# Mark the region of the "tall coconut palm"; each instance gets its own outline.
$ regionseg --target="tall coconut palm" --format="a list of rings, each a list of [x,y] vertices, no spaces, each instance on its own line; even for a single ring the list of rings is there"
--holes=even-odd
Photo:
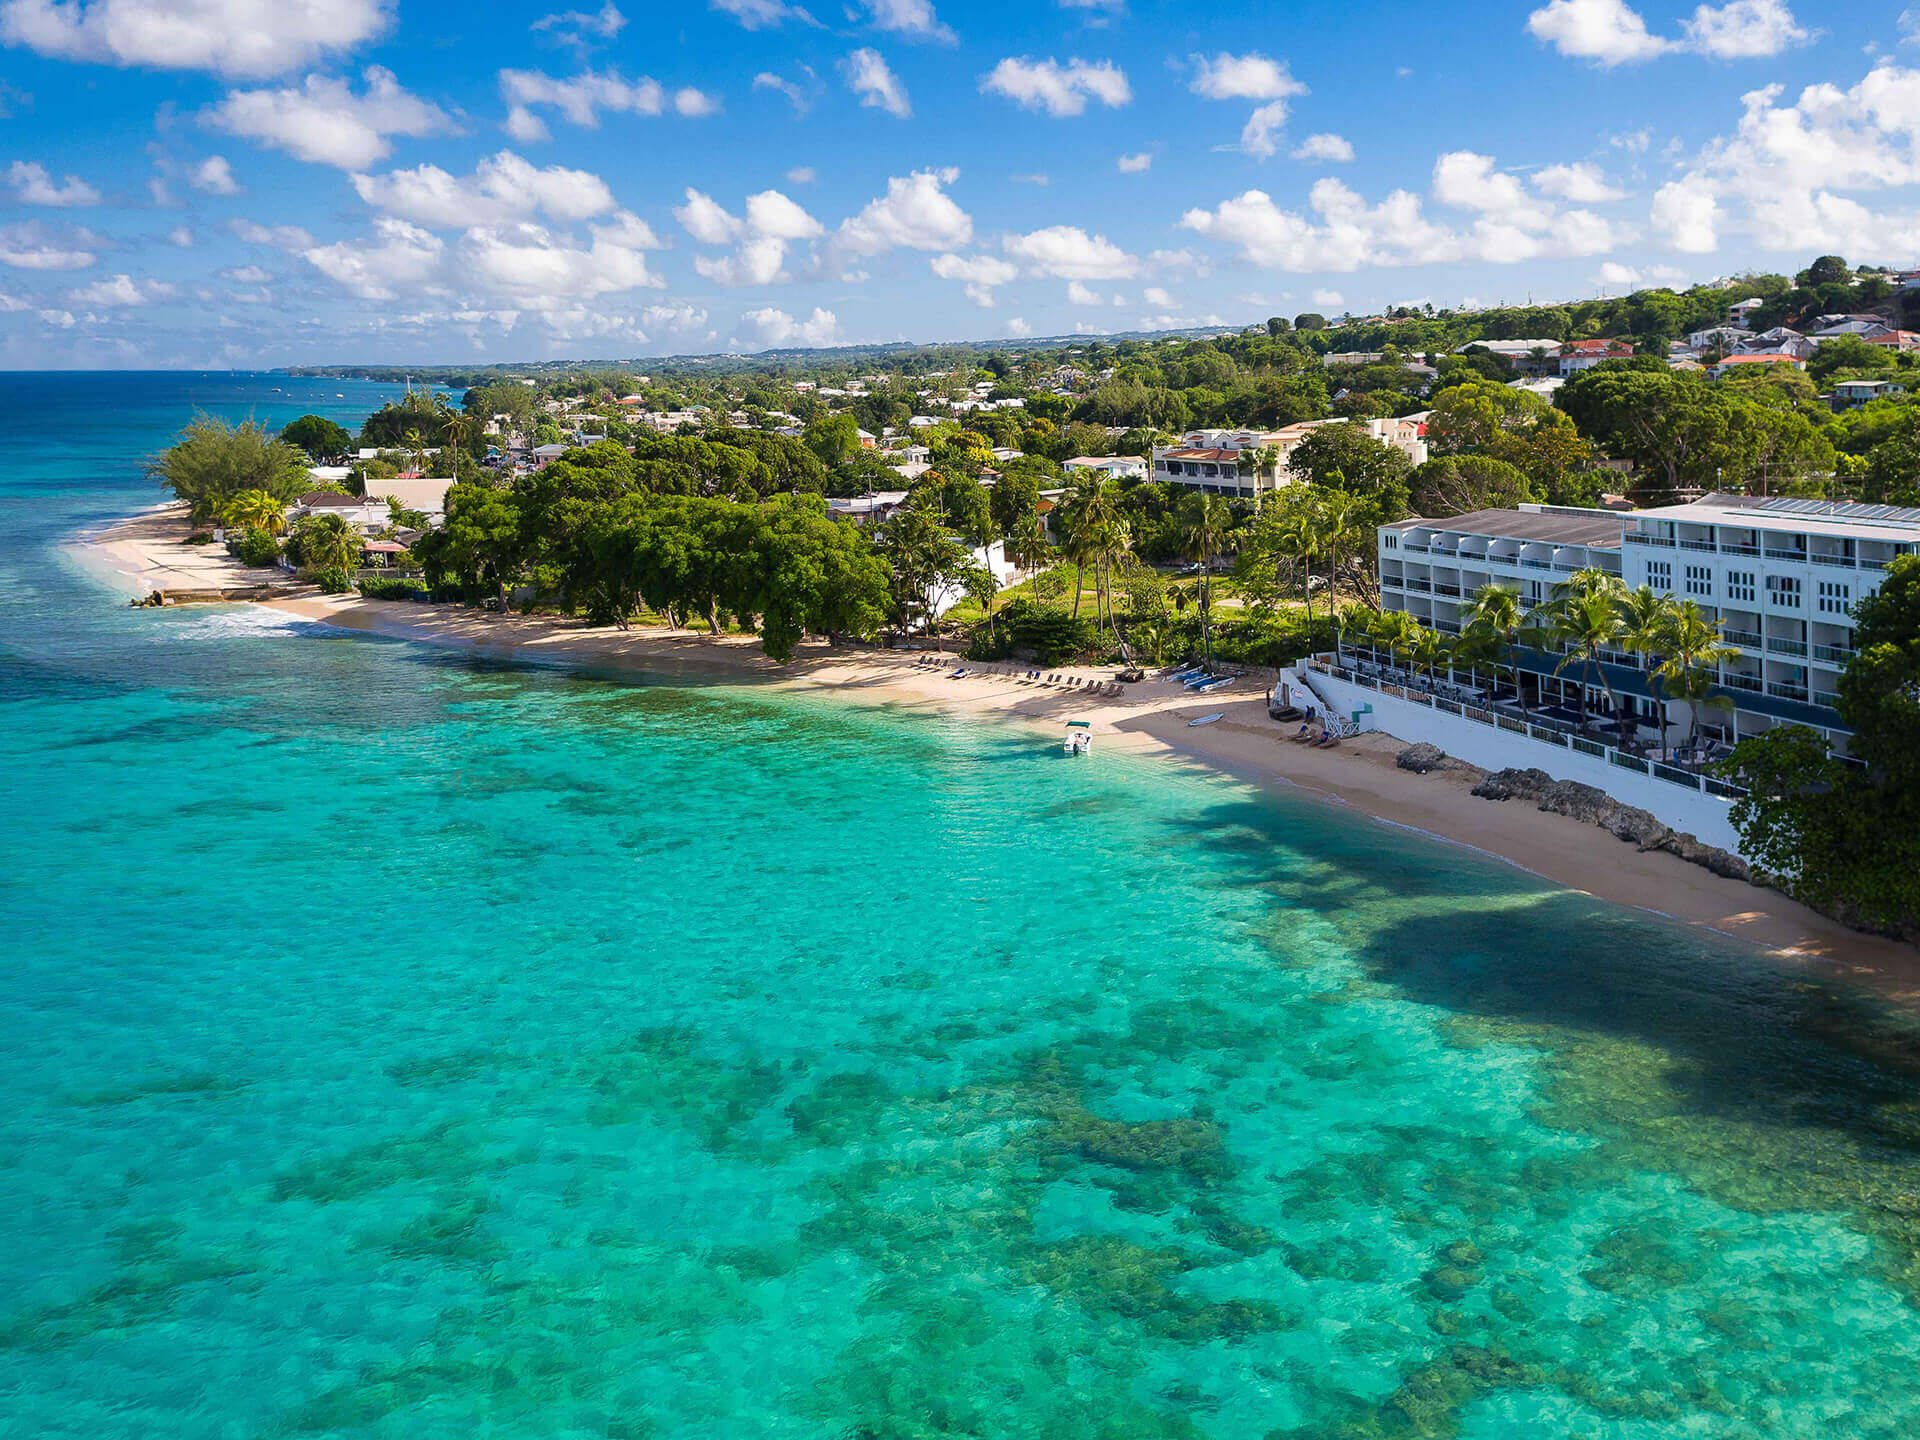
[[[1651,672],[1651,684],[1659,709],[1662,749],[1666,749],[1666,734],[1669,723],[1667,699],[1656,659],[1665,654],[1665,636],[1674,602],[1669,595],[1644,584],[1632,591],[1621,594],[1616,598],[1622,621],[1620,642],[1624,647],[1640,656],[1642,668]]]
[[[1531,723],[1518,660],[1519,650],[1530,628],[1517,590],[1508,586],[1488,583],[1477,591],[1466,613],[1465,634],[1504,652],[1524,719]]]
[[[1613,647],[1621,638],[1623,623],[1615,595],[1602,589],[1569,593],[1555,602],[1552,608],[1552,634],[1569,649],[1555,669],[1557,675],[1577,661],[1582,663],[1584,675],[1597,675],[1617,719],[1621,713],[1618,701],[1600,659],[1601,651]],[[1584,726],[1587,714],[1587,683],[1580,686],[1578,713],[1580,724]]]
[[[426,468],[426,459],[429,447],[421,431],[417,427],[407,431],[403,439],[403,444],[412,459],[415,469],[423,472]]]
[[[1281,518],[1271,532],[1278,557],[1301,565],[1309,637],[1312,633],[1313,613],[1313,566],[1326,552],[1326,539],[1318,517],[1312,509],[1303,506],[1294,509]]]
[[[1691,715],[1689,745],[1697,744],[1702,707],[1732,708],[1730,698],[1715,691],[1719,667],[1739,656],[1739,649],[1725,643],[1721,636],[1722,622],[1708,615],[1695,601],[1687,600],[1671,604],[1666,613],[1661,646],[1664,659],[1657,673],[1665,690],[1689,704]]]
[[[221,508],[221,518],[227,526],[238,529],[257,528],[276,535],[286,529],[285,504],[266,491],[255,489],[240,492],[229,498]]]
[[[1343,557],[1352,554],[1372,554],[1376,533],[1367,502],[1350,492],[1331,490],[1320,493],[1315,500],[1321,527],[1328,570],[1328,603],[1330,612],[1335,604]],[[1361,597],[1377,609],[1378,589]]]
[[[295,532],[302,561],[307,569],[316,571],[332,569],[351,571],[357,567],[364,548],[362,537],[344,518],[336,514],[323,514],[302,519]]]
[[[1184,504],[1178,518],[1179,534],[1185,552],[1201,564],[1200,602],[1205,662],[1211,667],[1213,660],[1211,641],[1211,584],[1213,559],[1222,550],[1231,522],[1231,512],[1225,500],[1201,491],[1195,491]]]
[[[1072,615],[1077,618],[1084,588],[1085,568],[1091,556],[1089,531],[1091,527],[1089,512],[1095,508],[1098,482],[1090,478],[1081,478],[1073,483],[1062,498],[1061,513],[1066,525],[1066,536],[1063,551],[1076,564],[1076,583]]]

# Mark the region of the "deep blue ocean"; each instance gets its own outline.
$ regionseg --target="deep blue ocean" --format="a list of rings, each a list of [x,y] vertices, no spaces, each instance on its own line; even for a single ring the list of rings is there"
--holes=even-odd
[[[668,1437],[1426,1440],[1885,1437],[1920,1435],[1920,1070],[1913,1022],[1880,1002],[1700,934],[1551,889],[1504,866],[1333,810],[1108,752],[1078,764],[1002,728],[754,689],[508,668],[235,607],[135,612],[72,557],[72,536],[157,499],[139,465],[199,409],[277,424],[312,409],[352,426],[395,388],[271,376],[9,376],[0,413],[0,1037],[0,1434],[9,1437]]]

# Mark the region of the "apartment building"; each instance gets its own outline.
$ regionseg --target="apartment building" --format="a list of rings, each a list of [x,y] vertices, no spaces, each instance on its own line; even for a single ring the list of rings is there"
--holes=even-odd
[[[1643,584],[1699,603],[1720,615],[1725,641],[1740,648],[1741,659],[1724,670],[1721,677],[1742,711],[1838,731],[1837,681],[1853,654],[1853,605],[1878,589],[1888,563],[1902,555],[1920,553],[1920,509],[1821,501],[1714,494],[1694,502],[1623,515],[1623,578],[1630,588]]]
[[[1887,565],[1900,555],[1920,553],[1920,509],[1715,494],[1687,504],[1625,513],[1531,505],[1433,520],[1407,519],[1379,528],[1378,553],[1383,608],[1408,612],[1434,629],[1458,635],[1475,592],[1490,582],[1512,587],[1530,609],[1551,598],[1553,587],[1583,568],[1617,574],[1629,590],[1643,586],[1695,602],[1722,621],[1724,639],[1739,652],[1718,674],[1729,707],[1704,711],[1702,727],[1734,740],[1785,723],[1808,724],[1845,752],[1846,731],[1835,709],[1838,679],[1853,654],[1852,607],[1878,588]],[[1638,657],[1622,652],[1604,655],[1607,678],[1638,714],[1652,720],[1659,705]],[[1576,666],[1556,677],[1557,656],[1528,655],[1529,691],[1546,701],[1562,700],[1582,682]],[[1589,703],[1601,699],[1598,686],[1589,688]]]
[[[1428,458],[1423,415],[1361,421],[1338,419],[1301,422],[1272,431],[1211,429],[1188,432],[1177,445],[1152,450],[1152,477],[1156,482],[1254,500],[1294,482],[1286,467],[1295,449],[1316,429],[1328,424],[1357,424],[1374,440],[1400,448],[1416,466]],[[1259,455],[1259,463],[1241,464],[1243,456]]]

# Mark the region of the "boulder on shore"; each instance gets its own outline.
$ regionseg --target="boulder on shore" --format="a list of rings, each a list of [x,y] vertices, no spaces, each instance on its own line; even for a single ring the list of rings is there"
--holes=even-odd
[[[1427,742],[1418,742],[1407,747],[1397,754],[1396,763],[1399,768],[1418,774],[1426,774],[1436,770],[1445,771],[1477,771],[1465,762],[1450,756],[1437,746]]]
[[[1621,804],[1599,788],[1579,782],[1556,780],[1538,768],[1510,768],[1489,774],[1472,792],[1477,797],[1501,801],[1516,799],[1531,801],[1542,811],[1559,814],[1596,826],[1644,851],[1661,849],[1727,878],[1753,882],[1751,868],[1736,855],[1705,844],[1692,835],[1674,830],[1645,809]]]

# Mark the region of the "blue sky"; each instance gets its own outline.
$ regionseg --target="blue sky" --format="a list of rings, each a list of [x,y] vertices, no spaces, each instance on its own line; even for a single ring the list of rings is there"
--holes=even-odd
[[[227,366],[615,357],[867,341],[977,339],[1258,321],[1271,313],[1557,298],[1790,265],[1830,250],[1857,261],[1920,262],[1920,11],[1773,0],[1686,5],[1574,0],[1448,7],[1412,3],[1164,4],[1156,0],[685,0],[584,10],[421,0],[0,0],[0,364],[13,368]]]

